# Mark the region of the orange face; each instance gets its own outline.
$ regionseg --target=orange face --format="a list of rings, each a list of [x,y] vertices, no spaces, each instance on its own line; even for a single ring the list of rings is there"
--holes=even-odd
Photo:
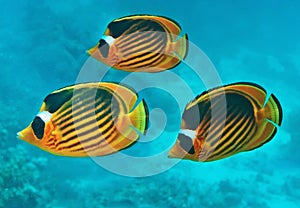
[[[100,61],[109,66],[113,66],[111,67],[117,66],[117,65],[119,61],[122,57],[121,58],[119,53],[118,55],[118,51],[115,44],[114,43],[115,39],[114,39],[110,36],[103,36],[97,44],[97,45],[87,51],[88,54],[94,58]]]
[[[169,152],[169,157],[174,158],[179,158],[192,160],[197,161],[201,161],[201,159],[200,155],[201,155],[204,143],[204,139],[202,138],[192,138],[184,134],[180,133],[179,132],[177,140],[175,144]]]
[[[19,139],[23,140],[44,150],[53,153],[52,149],[54,149],[56,141],[59,139],[57,134],[56,133],[56,128],[53,124],[51,120],[51,115],[49,112],[43,111],[45,112],[40,112],[34,119],[29,126],[24,129],[18,133],[18,135]]]

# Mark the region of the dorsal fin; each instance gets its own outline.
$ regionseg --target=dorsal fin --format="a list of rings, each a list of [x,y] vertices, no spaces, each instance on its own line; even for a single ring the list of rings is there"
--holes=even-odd
[[[99,85],[106,88],[107,88],[116,93],[116,95],[120,96],[123,101],[127,104],[128,110],[129,111],[131,111],[134,106],[137,102],[138,98],[138,96],[135,91],[131,89],[123,84],[117,84],[109,82],[104,82]]]
[[[259,104],[260,107],[263,107],[265,103],[267,95],[267,93],[265,89],[258,85],[254,83],[248,82],[239,82],[234,84],[226,85],[225,84],[224,89],[229,90],[239,91],[240,92],[248,97],[252,97],[251,98],[256,100],[257,104]]]
[[[167,29],[167,32],[177,35],[181,32],[181,29],[179,24],[173,20],[169,18],[161,16],[143,15],[132,15],[116,19],[109,23],[105,32],[104,35],[108,35],[114,37],[112,38],[117,38],[121,36],[122,34],[126,33],[127,35],[136,31],[143,32],[143,28],[147,25],[151,31],[158,31],[165,32]],[[135,28],[131,26],[136,25]]]

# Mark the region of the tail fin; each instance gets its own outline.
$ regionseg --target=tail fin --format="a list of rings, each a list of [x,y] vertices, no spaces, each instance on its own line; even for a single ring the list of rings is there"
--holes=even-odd
[[[272,93],[270,97],[263,108],[258,112],[257,116],[258,116],[260,121],[262,121],[259,125],[255,139],[254,139],[246,145],[243,151],[249,151],[257,148],[263,145],[271,140],[275,135],[277,131],[277,127],[281,125],[283,115],[282,114],[282,109],[280,104],[278,100],[274,95]]]
[[[144,99],[137,105],[137,106],[129,115],[129,117],[133,126],[142,133],[145,134],[148,127],[149,116],[148,115],[148,108],[146,103]]]
[[[182,59],[180,60],[184,60],[186,58],[188,51],[188,46],[189,42],[188,39],[188,35],[186,34],[185,33],[182,37],[172,44],[174,44],[174,51],[178,56],[178,58]]]
[[[279,126],[281,125],[283,115],[282,110],[282,108],[278,100],[275,96],[276,95],[272,94],[271,95],[264,108],[265,115],[267,119],[273,122]]]

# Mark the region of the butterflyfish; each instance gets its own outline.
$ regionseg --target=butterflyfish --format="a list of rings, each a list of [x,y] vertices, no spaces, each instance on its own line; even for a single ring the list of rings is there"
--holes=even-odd
[[[241,82],[218,87],[204,92],[198,96],[191,102],[186,107],[182,117],[181,127],[176,142],[169,152],[169,157],[186,159],[194,161],[214,161],[231,156],[240,152],[250,151],[260,147],[271,140],[275,136],[277,129],[281,124],[283,115],[281,106],[274,94],[268,96],[265,89],[258,85],[253,83]]]
[[[109,23],[103,35],[97,44],[92,48],[88,50],[88,54],[94,58],[113,68],[125,71],[156,72],[173,68],[179,64],[186,57],[188,49],[188,38],[187,34],[183,34],[180,25],[170,18],[160,16],[144,15],[133,15],[116,19]]]
[[[138,140],[139,136],[146,133],[148,121],[148,111],[147,106],[144,100],[138,101],[138,95],[128,87],[118,84],[106,82],[98,83],[83,83],[70,86],[59,89],[46,96],[38,113],[28,127],[17,134],[19,138],[46,151],[56,155],[76,157],[95,156],[101,156],[113,153],[128,147]]]

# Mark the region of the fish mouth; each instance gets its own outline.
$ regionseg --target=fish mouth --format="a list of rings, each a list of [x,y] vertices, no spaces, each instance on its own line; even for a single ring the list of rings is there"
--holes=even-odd
[[[24,138],[24,134],[23,136],[22,132],[18,132],[16,135],[17,138],[23,140]]]
[[[97,50],[98,47],[96,46],[94,47],[93,47],[87,50],[86,52],[90,55],[92,56]]]

